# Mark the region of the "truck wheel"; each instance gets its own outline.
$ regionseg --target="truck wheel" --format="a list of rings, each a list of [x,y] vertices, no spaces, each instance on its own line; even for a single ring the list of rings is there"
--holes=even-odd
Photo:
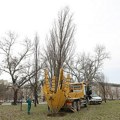
[[[77,111],[77,103],[78,102],[74,101],[72,107],[73,105],[74,110]]]
[[[84,107],[87,107],[87,102],[85,105],[84,103]]]
[[[85,107],[89,106],[88,105],[88,100],[86,100],[84,106]]]
[[[81,105],[80,99],[78,102],[77,100],[77,111],[80,111]]]

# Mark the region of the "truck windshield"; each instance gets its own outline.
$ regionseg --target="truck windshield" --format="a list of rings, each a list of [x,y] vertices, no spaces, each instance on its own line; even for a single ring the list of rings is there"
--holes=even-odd
[[[73,85],[74,84],[70,85],[70,91],[73,92],[78,91],[82,89],[82,85],[80,84],[75,84]]]
[[[97,94],[93,94],[90,96],[94,97],[98,97],[98,95]]]

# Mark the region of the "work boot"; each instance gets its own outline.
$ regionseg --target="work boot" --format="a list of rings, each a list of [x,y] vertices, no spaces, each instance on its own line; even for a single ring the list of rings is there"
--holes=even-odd
[[[30,115],[30,112],[28,112],[28,115]]]

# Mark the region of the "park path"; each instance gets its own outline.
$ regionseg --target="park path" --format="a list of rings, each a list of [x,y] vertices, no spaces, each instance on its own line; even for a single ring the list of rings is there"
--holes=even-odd
[[[2,103],[2,105],[11,105],[11,103]],[[41,102],[38,104],[48,104],[45,102]],[[21,103],[24,104],[28,104],[26,103]]]

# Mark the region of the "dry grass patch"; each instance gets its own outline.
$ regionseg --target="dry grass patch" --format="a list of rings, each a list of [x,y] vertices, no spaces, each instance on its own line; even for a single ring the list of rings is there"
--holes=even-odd
[[[87,107],[89,108],[82,108],[81,111],[75,113],[71,113],[67,112],[63,113],[63,112],[56,115],[50,115],[49,117],[47,110],[47,106],[45,105],[39,105],[35,108],[36,107],[32,106],[31,113],[29,116],[27,113],[27,105],[23,105],[23,109],[24,110],[20,111],[20,105],[14,106],[5,106],[1,105],[0,108],[0,120],[120,120],[120,101],[108,101],[105,105],[105,103],[100,104],[102,105],[91,105]]]

